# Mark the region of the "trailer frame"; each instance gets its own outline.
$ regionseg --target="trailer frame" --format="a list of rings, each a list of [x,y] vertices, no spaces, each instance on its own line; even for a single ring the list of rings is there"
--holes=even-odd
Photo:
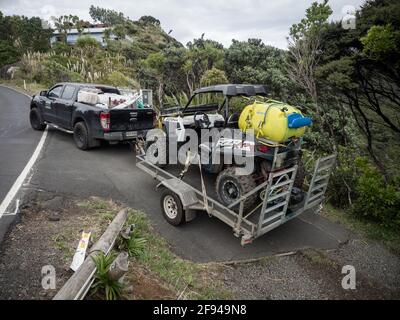
[[[197,156],[201,178],[201,190],[182,180],[184,175],[182,173],[177,177],[156,165],[146,161],[144,153],[136,155],[137,167],[159,181],[156,188],[165,187],[177,195],[181,202],[187,222],[194,219],[197,211],[204,211],[222,221],[231,227],[235,236],[241,239],[241,245],[243,246],[298,216],[304,212],[323,203],[330,176],[336,160],[336,153],[317,160],[310,184],[303,201],[299,204],[292,206],[290,204],[292,190],[298,168],[297,164],[290,168],[270,173],[268,179],[230,205],[226,206],[208,196],[203,179],[199,157]],[[244,201],[256,192],[264,194],[255,208],[249,212],[244,212]],[[238,207],[238,213],[233,209]]]

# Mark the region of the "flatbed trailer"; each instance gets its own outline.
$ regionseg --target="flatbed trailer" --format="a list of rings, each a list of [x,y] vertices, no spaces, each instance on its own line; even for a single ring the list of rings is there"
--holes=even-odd
[[[180,202],[180,206],[183,210],[186,222],[193,220],[196,216],[196,211],[202,211],[219,219],[231,227],[235,236],[241,239],[241,245],[243,246],[310,209],[322,204],[328,184],[330,176],[336,160],[336,154],[324,157],[317,160],[310,184],[303,200],[292,206],[291,201],[292,190],[296,175],[298,166],[270,173],[268,179],[230,205],[226,206],[207,195],[201,168],[197,158],[201,179],[201,190],[183,181],[184,172],[177,177],[165,170],[147,161],[144,154],[136,154],[137,161],[136,166],[158,181],[157,189],[163,187],[176,195]],[[244,201],[255,192],[260,194],[260,201],[254,209],[244,212]],[[165,212],[166,208],[162,205],[163,214],[174,214],[174,212]],[[161,199],[162,203],[168,199]]]

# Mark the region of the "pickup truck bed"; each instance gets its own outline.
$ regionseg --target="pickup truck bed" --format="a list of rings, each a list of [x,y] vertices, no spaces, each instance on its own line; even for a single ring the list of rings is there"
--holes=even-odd
[[[127,141],[133,140],[139,137],[145,137],[148,130],[154,128],[156,114],[153,109],[148,107],[140,108],[132,107],[121,109],[109,109],[77,101],[77,96],[79,91],[85,88],[94,88],[99,89],[105,93],[119,93],[118,88],[103,85],[72,83],[61,83],[55,85],[48,91],[43,91],[38,95],[33,96],[31,103],[30,121],[33,128],[37,130],[43,130],[47,124],[53,124],[60,128],[73,131],[75,142],[78,148],[85,150],[100,145],[100,141],[104,140],[112,142]]]

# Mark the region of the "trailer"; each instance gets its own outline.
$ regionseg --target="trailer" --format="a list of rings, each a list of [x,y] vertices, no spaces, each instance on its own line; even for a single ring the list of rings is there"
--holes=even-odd
[[[293,203],[293,187],[298,167],[297,165],[286,169],[270,173],[268,179],[227,207],[208,195],[205,185],[199,157],[195,156],[187,162],[181,173],[177,176],[147,161],[144,153],[136,154],[136,166],[158,181],[157,189],[163,188],[161,195],[161,209],[167,221],[176,221],[177,215],[181,216],[183,222],[188,222],[194,219],[198,211],[205,212],[211,217],[215,217],[231,227],[235,236],[241,239],[241,246],[249,244],[254,240],[310,209],[318,207],[323,203],[330,176],[336,160],[336,154],[331,155],[318,159],[307,191],[303,191],[303,200],[298,203]],[[198,165],[201,181],[201,188],[197,188],[183,180],[184,176],[190,165]],[[244,203],[246,199],[256,193],[259,195],[259,203],[250,210],[244,211]],[[279,158],[278,147],[276,149],[274,158]]]

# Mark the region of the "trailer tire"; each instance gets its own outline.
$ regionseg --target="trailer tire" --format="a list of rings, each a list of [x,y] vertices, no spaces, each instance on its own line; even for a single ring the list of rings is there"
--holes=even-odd
[[[162,212],[164,217],[168,223],[175,226],[179,226],[185,222],[185,212],[182,205],[181,201],[178,195],[169,189],[165,189],[161,194],[160,203]]]
[[[257,185],[253,175],[235,175],[235,167],[229,167],[218,174],[216,181],[216,189],[218,198],[222,204],[227,206],[234,202],[242,196],[254,189]],[[247,210],[254,206],[255,203],[258,198],[257,193],[255,193],[248,197],[244,202],[244,210]],[[232,209],[240,207],[238,205]]]

